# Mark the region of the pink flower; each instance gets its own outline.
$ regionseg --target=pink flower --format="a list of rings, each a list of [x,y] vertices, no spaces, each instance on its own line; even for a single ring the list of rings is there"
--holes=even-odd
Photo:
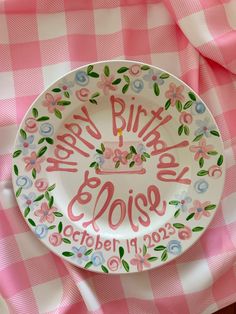
[[[206,141],[203,137],[199,142],[199,145],[195,146],[190,146],[190,148],[189,148],[191,152],[195,152],[195,154],[194,159],[197,160],[201,158],[209,159],[210,158],[207,154],[207,152],[211,151],[215,148],[211,145],[206,145]]]
[[[40,223],[42,223],[46,221],[49,223],[52,223],[54,221],[55,217],[53,214],[53,212],[57,210],[55,207],[49,208],[48,204],[45,202],[44,201],[41,205],[41,208],[37,210],[34,212],[35,216],[41,217],[40,218]]]
[[[54,232],[54,233],[50,235],[49,240],[50,243],[54,246],[59,246],[62,242],[62,235],[60,233]]]
[[[26,157],[23,158],[23,159],[26,164],[25,168],[26,170],[27,171],[31,171],[29,170],[35,169],[38,174],[41,170],[41,163],[44,162],[45,158],[46,157],[37,157],[36,152],[32,152],[30,156]]]
[[[210,216],[210,212],[205,210],[205,207],[209,205],[210,203],[209,201],[202,203],[200,201],[196,200],[193,203],[193,207],[189,209],[190,214],[191,213],[192,213],[196,214],[194,216],[195,220],[199,220],[202,216],[208,217]]]
[[[190,239],[192,235],[192,232],[190,228],[186,226],[185,227],[180,229],[178,232],[179,239],[184,240]]]
[[[109,95],[109,90],[112,90],[114,91],[118,88],[114,85],[112,85],[112,83],[114,80],[114,75],[112,75],[108,77],[103,74],[101,74],[101,81],[98,82],[97,85],[99,88],[103,90],[104,95]]]
[[[107,264],[108,268],[112,271],[117,271],[121,266],[121,261],[119,257],[117,256],[113,256],[109,258],[107,262]]]
[[[130,263],[133,265],[136,265],[138,271],[142,271],[144,267],[149,268],[151,265],[149,261],[148,263],[148,258],[152,257],[151,256],[150,254],[146,254],[145,256],[141,256],[140,254],[136,254],[135,257],[136,258],[131,259]]]
[[[211,166],[208,170],[208,174],[209,176],[214,178],[215,179],[219,178],[222,174],[222,170],[218,165],[215,165]]]
[[[141,158],[141,154],[136,154],[133,158],[133,160],[136,164],[137,165],[139,166],[140,165],[144,162],[143,161]]]
[[[44,103],[43,101],[43,106],[47,107],[49,113],[53,113],[55,110],[56,109],[60,111],[63,111],[64,109],[64,107],[57,104],[58,102],[61,98],[61,96],[60,95],[56,95],[54,98],[50,93],[46,93]]]
[[[115,157],[113,157],[113,161],[115,162],[119,161],[123,164],[125,164],[123,165],[127,164],[127,160],[126,157],[128,154],[128,152],[127,151],[123,151],[123,152],[119,149],[115,149],[114,154],[115,152]]]
[[[103,154],[105,159],[110,159],[113,155],[114,154],[112,149],[108,147],[106,148],[105,149],[104,154]]]
[[[132,65],[129,69],[129,71],[130,75],[131,75],[135,77],[137,77],[141,75],[142,71],[140,65],[136,64]]]
[[[29,117],[31,118],[27,118],[25,121],[25,126],[26,124],[25,131],[27,131],[29,133],[33,133],[37,132],[38,128],[38,126],[35,118]]]
[[[37,179],[34,184],[37,189],[39,192],[43,192],[47,190],[48,186],[48,182],[47,179],[39,178],[41,179]]]
[[[181,112],[179,119],[180,123],[185,124],[191,124],[193,119],[191,114],[188,113],[183,111],[184,112]]]
[[[174,106],[176,101],[178,100],[182,102],[186,98],[182,95],[183,89],[184,91],[184,87],[185,86],[181,85],[177,87],[174,83],[170,83],[168,92],[166,90],[165,96],[169,99],[171,100],[171,106]]]
[[[88,100],[89,99],[89,95],[90,91],[86,88],[81,88],[80,90],[76,90],[76,92],[75,93],[78,99],[84,102]]]

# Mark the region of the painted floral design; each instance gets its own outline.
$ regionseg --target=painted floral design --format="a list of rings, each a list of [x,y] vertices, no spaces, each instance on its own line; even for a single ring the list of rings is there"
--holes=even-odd
[[[113,256],[109,258],[107,262],[107,265],[110,271],[116,272],[120,268],[122,264],[121,263],[121,259],[117,256]]]
[[[30,156],[24,157],[23,159],[25,163],[25,167],[26,171],[29,171],[33,169],[38,173],[41,171],[41,163],[43,163],[45,159],[45,157],[37,157],[37,156],[36,152],[32,152]]]
[[[197,181],[194,184],[194,188],[197,193],[205,193],[208,189],[209,185],[207,181],[203,179],[201,179]]]
[[[211,203],[209,201],[201,203],[200,201],[196,200],[193,203],[193,207],[189,209],[190,214],[191,213],[194,213],[194,216],[195,220],[200,220],[202,216],[208,217],[210,216],[210,212],[204,209]]]
[[[59,102],[62,98],[61,95],[56,95],[55,97],[51,94],[46,92],[45,99],[43,102],[43,106],[46,107],[47,107],[49,113],[54,113],[55,111],[56,110],[63,111],[65,107],[58,105],[58,100]]]
[[[62,237],[61,233],[56,232],[52,233],[49,237],[49,241],[52,245],[56,247],[57,246],[61,245],[62,241]]]
[[[75,93],[77,97],[80,101],[85,102],[89,100],[90,90],[87,88],[82,88],[78,90]]]
[[[45,238],[47,236],[48,232],[48,227],[44,224],[38,224],[35,228],[34,232],[37,237],[41,239]]]
[[[151,264],[148,260],[151,256],[150,254],[146,254],[143,256],[139,254],[136,254],[134,258],[130,260],[130,263],[135,266],[136,266],[138,271],[140,272],[141,271],[145,268],[150,268]]]
[[[175,255],[179,255],[181,253],[182,249],[181,242],[177,240],[170,240],[168,244],[167,245],[167,251],[171,254]]]
[[[111,83],[113,82],[115,77],[113,76],[115,75],[111,75],[107,77],[106,75],[102,74],[101,75],[101,79],[97,84],[98,88],[102,89],[103,92],[105,96],[109,95],[109,91],[114,91],[118,88],[116,86]]]
[[[192,231],[188,226],[184,226],[186,227],[182,228],[178,231],[178,235],[179,239],[184,240],[189,240],[192,236]]]
[[[208,174],[209,176],[214,178],[216,179],[220,177],[221,177],[222,173],[222,171],[221,167],[217,165],[215,165],[211,166],[208,170]]]
[[[132,64],[134,65],[130,66],[129,70],[129,74],[134,77],[138,77],[142,74],[142,70],[140,65],[138,64]]]
[[[89,257],[90,256],[86,256],[85,254],[87,250],[86,246],[82,246],[78,248],[74,246],[73,248],[72,246],[72,250],[74,253],[75,254],[74,257],[75,258],[77,263],[80,265],[84,262],[88,261]]]
[[[207,117],[203,120],[196,120],[196,124],[198,127],[195,132],[196,137],[197,136],[202,134],[207,137],[213,136],[209,133],[215,129],[215,127],[208,117]]]
[[[40,204],[42,205],[41,206],[40,209],[35,210],[34,213],[35,216],[40,217],[40,223],[46,222],[51,223],[55,220],[55,216],[53,214],[56,210],[56,208],[55,207],[49,208],[48,203],[44,202]]]
[[[51,137],[54,133],[54,129],[53,125],[47,122],[46,123],[42,123],[40,126],[39,132],[42,136],[47,137]]]
[[[207,146],[206,141],[204,138],[200,139],[200,140],[198,145],[193,145],[189,147],[190,151],[195,153],[194,158],[195,160],[199,160],[200,158],[209,159],[210,157],[207,153],[214,150],[214,149],[213,145],[208,145]]]
[[[83,86],[84,86],[88,85],[89,81],[89,77],[85,71],[77,71],[75,75],[75,81],[78,85]]]
[[[31,118],[27,118],[25,121],[25,131],[29,133],[36,133],[38,130],[38,126],[37,122],[35,118],[29,117]]]
[[[144,82],[140,79],[136,79],[132,81],[131,86],[132,90],[136,93],[139,93],[143,90],[144,86]]]
[[[94,252],[91,257],[92,264],[96,267],[102,265],[105,261],[104,256],[103,258],[103,253],[100,251],[96,251],[98,252]]]
[[[188,196],[187,192],[186,191],[182,191],[180,194],[176,195],[176,200],[179,202],[176,204],[176,208],[181,210],[183,212],[187,212],[188,207],[192,200],[192,198]]]
[[[193,118],[191,114],[184,111],[183,110],[180,114],[179,120],[181,124],[185,124],[190,125],[192,123],[193,119]]]
[[[149,83],[149,87],[152,88],[153,84],[153,83],[157,83],[158,85],[162,85],[164,84],[164,80],[161,78],[160,77],[162,73],[161,71],[157,70],[149,69],[147,75],[146,73],[143,77],[143,79]]]
[[[206,108],[204,104],[200,101],[195,101],[192,106],[191,109],[191,113],[194,114],[204,114],[206,110]]]
[[[34,143],[34,135],[31,135],[27,136],[24,140],[24,138],[20,136],[19,139],[19,141],[20,143],[16,145],[17,148],[22,150],[23,155],[27,155],[28,154],[30,150],[32,150],[36,148],[36,145]]]
[[[184,86],[183,85],[177,86],[173,83],[170,83],[169,87],[169,91],[168,89],[165,94],[166,98],[170,99],[171,106],[175,106],[177,100],[178,101],[183,102],[185,99],[184,95],[182,94],[184,90]]]
[[[36,188],[39,192],[44,192],[46,191],[48,187],[48,183],[47,179],[41,178],[39,179],[37,179],[34,184]]]
[[[31,179],[27,176],[18,176],[16,180],[16,184],[17,186],[22,188],[25,189],[29,189],[32,185],[33,183]]]
[[[123,151],[120,149],[115,149],[114,151],[114,155],[113,159],[114,163],[117,163],[118,162],[125,165],[126,163],[127,165],[127,161],[126,157],[128,154],[128,152],[127,151]]]
[[[64,77],[58,85],[58,87],[63,93],[64,91],[64,95],[68,95],[69,94],[70,96],[72,93],[72,89],[74,86],[74,82],[70,81],[69,81]],[[65,93],[69,93],[67,94]]]
[[[23,194],[21,195],[22,205],[24,208],[28,207],[31,209],[29,210],[34,210],[35,208],[38,204],[35,202],[34,201],[36,198],[36,194],[33,192],[28,193],[30,194]]]

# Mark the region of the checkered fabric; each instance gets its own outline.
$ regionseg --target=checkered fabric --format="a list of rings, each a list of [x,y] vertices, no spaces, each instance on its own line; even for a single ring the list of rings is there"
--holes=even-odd
[[[166,314],[211,313],[236,301],[236,37],[236,0],[112,0],[0,0],[0,313],[25,314],[83,313],[104,314]],[[194,89],[208,105],[217,122],[223,137],[227,167],[225,186],[221,202],[213,221],[201,239],[189,250],[174,261],[160,268],[136,274],[111,276],[84,271],[69,264],[53,254],[32,234],[21,215],[14,197],[11,180],[11,153],[17,129],[26,111],[42,90],[63,74],[84,64],[107,59],[131,59],[159,66],[179,77]]]

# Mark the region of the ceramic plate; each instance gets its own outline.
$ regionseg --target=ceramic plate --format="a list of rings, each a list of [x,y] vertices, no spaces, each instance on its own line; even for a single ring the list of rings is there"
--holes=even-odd
[[[210,223],[218,206],[224,182],[224,164],[222,144],[219,131],[213,118],[206,106],[196,94],[180,80],[163,70],[153,66],[129,61],[108,61],[85,66],[69,73],[57,81],[40,95],[27,113],[21,124],[17,135],[13,156],[13,183],[17,200],[22,214],[34,233],[48,248],[61,257],[78,266],[92,271],[110,273],[129,273],[146,270],[163,265],[187,250],[201,235]]]

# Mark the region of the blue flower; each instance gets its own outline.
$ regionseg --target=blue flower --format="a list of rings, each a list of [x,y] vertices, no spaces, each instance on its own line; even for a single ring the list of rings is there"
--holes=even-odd
[[[48,232],[48,227],[44,224],[40,224],[36,226],[34,232],[38,238],[42,239],[42,238],[46,237],[46,236]]]
[[[54,131],[54,128],[52,124],[48,123],[43,123],[40,127],[39,133],[43,136],[45,137],[49,137],[53,135]]]
[[[21,195],[21,198],[23,202],[22,205],[25,207],[29,207],[32,211],[37,206],[37,202],[34,202],[35,198],[36,198],[36,194],[33,192],[32,192],[27,195],[25,194]]]
[[[74,247],[72,247],[72,251],[75,253],[74,257],[79,265],[81,265],[83,261],[86,261],[90,258],[84,254],[87,250],[86,246],[81,246],[80,248]]]
[[[192,198],[188,196],[186,191],[182,191],[181,193],[175,196],[177,198],[175,199],[179,201],[179,202],[176,206],[176,208],[181,210],[182,212],[186,212],[188,208],[187,207],[187,206],[190,202],[191,204]]]
[[[139,145],[138,143],[137,150],[138,155],[139,154],[142,154],[147,151],[146,150],[145,144],[144,146],[141,142]]]
[[[98,154],[97,153],[94,157],[96,162],[100,165],[100,166],[104,164],[105,160],[103,156],[104,155]]]
[[[34,135],[31,135],[29,136],[25,139],[20,136],[19,138],[19,142],[20,142],[17,146],[17,148],[21,149],[23,154],[23,155],[27,155],[28,154],[30,149],[35,149],[35,144],[33,144],[34,140]]]
[[[211,133],[210,132],[216,128],[212,123],[211,125],[211,122],[209,118],[207,117],[203,120],[197,120],[196,123],[199,128],[195,131],[195,135],[197,136],[198,135],[203,134],[207,137],[210,137],[211,135]]]
[[[94,252],[91,257],[91,260],[94,266],[98,266],[102,265],[105,261],[104,256],[103,258],[103,253],[99,251],[100,252]]]
[[[167,245],[167,251],[172,254],[175,255],[179,255],[181,253],[182,249],[180,241],[176,240],[171,240]]]
[[[143,76],[144,80],[149,82],[149,87],[151,88],[153,87],[153,83],[155,83],[155,81],[158,85],[162,85],[164,84],[164,80],[160,78],[160,76],[162,73],[161,71],[157,70],[150,69],[147,74]]]
[[[75,75],[75,81],[78,85],[85,86],[89,83],[89,78],[87,74],[85,73],[87,72],[81,71],[77,71]]]
[[[207,181],[203,179],[199,179],[201,180],[196,181],[194,185],[195,191],[198,193],[205,193],[208,189],[209,185]]]
[[[134,92],[136,93],[140,93],[144,87],[144,83],[141,79],[137,79],[133,81],[132,82],[131,87]]]
[[[194,102],[191,109],[193,115],[194,114],[203,114],[206,110],[206,108],[204,104],[200,101],[195,101],[197,102]]]
[[[32,185],[32,180],[27,176],[20,176],[18,177],[17,177],[16,181],[16,185],[23,188],[23,189],[27,189],[31,187]]]

